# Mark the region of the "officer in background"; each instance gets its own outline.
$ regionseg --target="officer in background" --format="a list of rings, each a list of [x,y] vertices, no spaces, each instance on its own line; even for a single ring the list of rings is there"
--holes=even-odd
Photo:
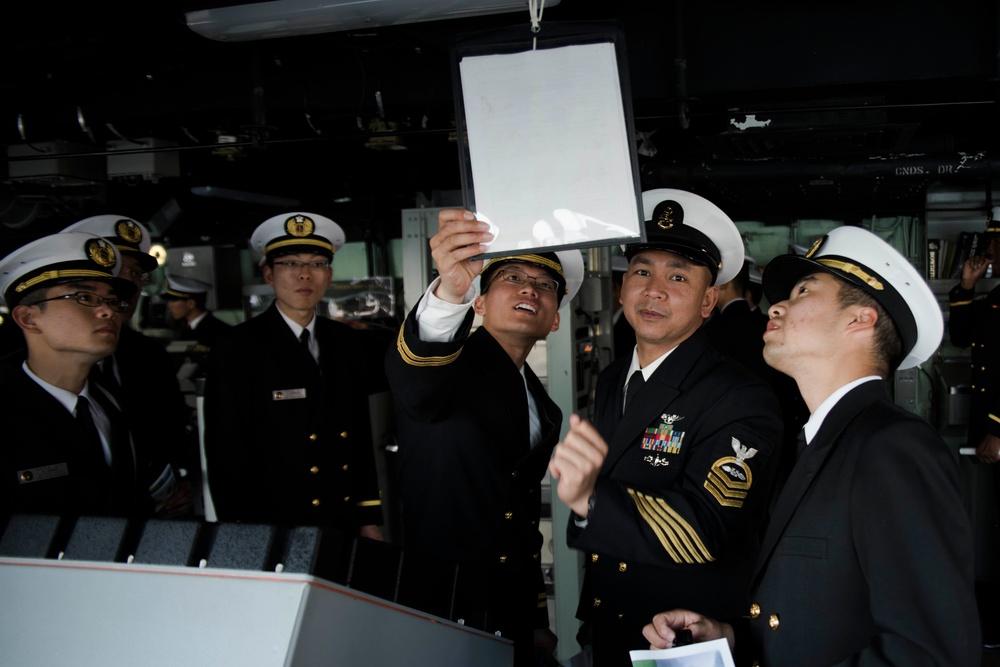
[[[637,336],[635,352],[610,364],[599,376],[592,424],[573,414],[567,435],[557,446],[549,469],[558,482],[557,495],[572,511],[567,533],[569,546],[585,551],[586,571],[577,616],[592,626],[594,666],[631,666],[629,651],[647,647],[641,631],[666,600],[684,600],[693,608],[734,616],[744,612],[749,601],[749,581],[774,477],[782,426],[777,400],[764,382],[710,345],[702,327],[717,301],[718,284],[728,282],[743,265],[743,242],[733,222],[716,205],[693,193],[668,188],[643,192],[647,241],[626,246],[629,268],[622,285],[622,307]]]
[[[655,649],[673,645],[677,631],[688,627],[696,641],[723,638],[755,664],[782,667],[821,665],[939,665],[977,667],[981,664],[980,631],[973,586],[974,553],[961,473],[953,454],[928,422],[892,402],[890,380],[895,370],[916,367],[936,352],[942,337],[944,322],[935,296],[909,261],[877,236],[861,228],[844,226],[821,238],[804,257],[785,255],[771,260],[763,274],[771,318],[765,338],[765,360],[795,379],[812,414],[802,433],[801,452],[775,507],[752,576],[752,604],[722,622],[688,610],[673,610],[655,615],[644,634]]]
[[[190,471],[197,463],[187,445],[190,414],[165,345],[137,330],[133,321],[143,288],[149,281],[149,273],[157,268],[159,261],[150,253],[151,241],[148,229],[136,220],[124,216],[107,214],[89,217],[71,225],[62,231],[84,231],[104,237],[117,248],[121,256],[120,277],[130,281],[136,288],[129,300],[115,353],[95,365],[94,370],[103,385],[109,387],[121,403],[128,418],[133,437],[144,449],[160,451],[179,471]],[[188,480],[182,479],[179,484],[180,492],[171,501],[171,515],[181,516],[193,513],[195,488]]]
[[[220,334],[209,355],[205,394],[205,451],[209,489],[219,520],[328,527],[348,536],[381,539],[382,512],[372,442],[367,388],[382,371],[382,351],[373,350],[363,332],[315,313],[332,279],[334,254],[345,242],[344,230],[331,219],[314,213],[292,212],[271,217],[255,229],[250,240],[251,250],[262,271],[265,282],[274,289],[275,300],[265,312]]]
[[[986,275],[991,264],[996,278],[996,261],[1000,254],[1000,207],[994,207],[983,237],[986,251],[969,258],[962,267],[961,281],[949,292],[949,308],[948,331],[952,344],[960,348],[971,348],[971,386],[972,390],[967,439],[967,446],[976,449],[976,460],[991,467],[993,479],[993,492],[998,511],[1000,511],[1000,342],[1000,284],[978,299],[975,294],[976,286]],[[985,633],[984,642],[994,648],[1000,645],[1000,585],[993,581],[980,581],[979,585]],[[995,524],[994,530],[1000,530]]]
[[[177,340],[189,343],[183,353],[183,359],[177,372],[177,377],[181,382],[197,380],[204,377],[207,369],[207,356],[217,336],[232,327],[215,316],[206,307],[210,285],[196,279],[176,276],[167,276],[167,288],[161,296],[166,300],[166,308],[173,320],[180,323]]]
[[[175,491],[172,470],[155,452],[132,442],[122,407],[113,394],[90,378],[93,365],[114,352],[134,285],[118,277],[121,254],[104,238],[83,232],[58,233],[29,243],[0,260],[0,293],[13,321],[25,332],[25,352],[7,356],[0,364],[0,399],[6,418],[0,460],[0,516],[18,513],[42,513],[74,516],[84,514],[149,517]]]
[[[167,310],[175,321],[184,323],[178,335],[178,340],[193,340],[201,352],[207,353],[218,335],[230,328],[229,324],[217,318],[206,307],[208,294],[212,286],[198,279],[169,275],[167,279],[167,289],[162,295],[167,303]]]
[[[715,314],[705,326],[706,333],[711,343],[719,350],[728,355],[766,381],[770,378],[771,370],[765,363],[763,357],[763,336],[766,326],[766,318],[759,318],[753,312],[745,296],[750,283],[749,266],[745,260],[743,265],[732,279],[718,286],[719,295]]]
[[[621,298],[621,290],[623,278],[628,268],[628,260],[624,255],[612,255],[612,305],[613,309],[612,322],[613,348],[613,360],[631,355],[636,343],[635,333],[624,314],[622,309]]]
[[[747,282],[744,296],[751,310],[759,319],[763,321],[765,328],[768,318],[767,314],[762,311],[760,307],[763,295],[762,281],[763,281],[762,273],[754,258],[750,256],[746,256],[744,260],[747,266]]]

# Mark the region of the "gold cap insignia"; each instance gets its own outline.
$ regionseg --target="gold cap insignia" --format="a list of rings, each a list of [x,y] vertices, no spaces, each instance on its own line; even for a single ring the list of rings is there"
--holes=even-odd
[[[312,235],[315,229],[315,224],[309,216],[297,215],[286,220],[285,225],[285,229],[288,234],[295,237],[306,237]]]
[[[816,240],[812,245],[804,257],[811,258],[815,254],[816,254],[828,237],[825,235]]]
[[[102,239],[92,239],[87,241],[85,249],[88,255],[94,262],[103,267],[111,267],[115,265],[116,261],[116,257],[115,252],[112,246]]]
[[[130,243],[138,245],[142,238],[142,230],[134,221],[127,219],[123,219],[116,222],[115,230],[117,235],[124,240]]]
[[[657,226],[664,230],[668,230],[674,227],[675,223],[674,216],[674,208],[670,205],[666,205],[661,211],[656,222]]]

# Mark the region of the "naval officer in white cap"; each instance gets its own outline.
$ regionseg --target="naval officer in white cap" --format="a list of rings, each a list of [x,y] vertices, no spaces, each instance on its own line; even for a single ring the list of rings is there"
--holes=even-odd
[[[980,626],[974,591],[973,538],[965,509],[962,477],[953,454],[928,422],[892,402],[889,381],[896,370],[917,367],[935,354],[943,335],[942,315],[934,294],[908,260],[873,233],[845,225],[817,241],[806,256],[786,255],[773,259],[764,270],[764,288],[771,306],[764,353],[769,364],[795,379],[811,412],[802,434],[801,453],[775,505],[752,577],[752,600],[736,623],[722,623],[682,609],[656,615],[645,634],[654,647],[670,646],[678,629],[691,628],[695,642],[725,636],[738,652],[766,666],[851,664],[978,666],[981,660]]]
[[[439,211],[439,230],[429,241],[439,273],[401,327],[396,348],[388,353],[386,366],[396,403],[404,532],[407,551],[458,564],[465,584],[457,594],[456,611],[472,627],[498,633],[514,642],[514,666],[538,665],[537,649],[551,654],[556,638],[550,630],[540,557],[543,539],[539,529],[541,482],[562,422],[562,414],[526,361],[535,344],[560,326],[560,305],[571,303],[584,277],[581,251],[531,252],[474,260],[470,259],[486,251],[487,225],[460,208]],[[482,316],[482,326],[470,331],[476,315]]]
[[[157,449],[179,468],[191,470],[198,462],[192,455],[188,425],[193,413],[186,403],[164,342],[140,332],[135,316],[143,288],[150,281],[150,273],[158,267],[158,261],[151,253],[151,234],[144,224],[127,216],[116,214],[101,214],[83,219],[65,228],[64,232],[86,232],[102,236],[116,248],[121,258],[118,276],[131,282],[136,288],[129,299],[119,341],[114,353],[94,366],[94,374],[113,392],[125,410],[133,437],[140,447],[147,450]],[[174,495],[165,511],[172,516],[190,515],[193,511],[193,492],[186,480],[181,480],[181,493]]]
[[[641,629],[667,600],[724,615],[743,613],[748,602],[749,576],[774,476],[782,425],[777,400],[765,382],[711,346],[701,326],[716,304],[719,285],[732,279],[743,266],[743,241],[733,221],[714,204],[693,193],[670,188],[643,192],[646,240],[624,247],[629,263],[620,291],[623,310],[637,337],[634,352],[610,364],[598,378],[592,422],[573,415],[566,438],[557,446],[550,470],[558,481],[557,496],[573,510],[567,533],[569,545],[583,551],[586,570],[577,616],[591,628],[594,665],[631,665],[629,650],[647,648]]]
[[[7,356],[0,364],[0,401],[7,416],[0,456],[0,514],[29,513],[147,516],[174,490],[172,470],[152,452],[133,446],[122,410],[110,392],[88,378],[95,363],[114,352],[134,285],[118,276],[121,255],[106,239],[87,233],[57,233],[29,243],[0,260],[0,292],[13,320],[23,330],[26,346],[25,354]]]
[[[183,321],[183,330],[177,335],[180,340],[194,340],[199,352],[208,352],[219,334],[230,328],[229,324],[217,318],[207,307],[208,294],[212,286],[202,281],[193,278],[169,275],[167,279],[167,288],[162,295],[166,302],[167,309],[174,321]]]
[[[264,312],[220,335],[209,355],[205,397],[205,448],[208,483],[219,520],[318,526],[339,530],[348,535],[380,539],[382,512],[373,450],[366,383],[382,371],[380,362],[384,352],[374,351],[362,332],[317,314],[317,308],[332,280],[334,253],[345,244],[345,233],[335,221],[316,213],[290,212],[271,217],[255,229],[249,243],[267,284],[274,288],[274,303]]]

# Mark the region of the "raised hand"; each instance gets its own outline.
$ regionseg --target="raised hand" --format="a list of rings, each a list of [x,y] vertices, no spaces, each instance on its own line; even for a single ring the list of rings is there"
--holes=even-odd
[[[483,260],[470,261],[470,258],[483,253],[487,248],[486,243],[494,237],[488,231],[489,227],[486,223],[477,221],[473,213],[462,209],[444,209],[438,213],[439,229],[429,241],[432,256],[437,266],[441,281],[435,291],[435,296],[449,303],[461,303],[474,280],[482,270]]]

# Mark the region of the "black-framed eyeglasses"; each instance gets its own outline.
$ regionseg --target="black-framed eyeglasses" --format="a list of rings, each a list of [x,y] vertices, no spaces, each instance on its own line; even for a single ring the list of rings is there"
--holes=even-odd
[[[281,261],[273,261],[274,266],[282,267],[289,270],[300,271],[304,268],[306,268],[312,271],[322,271],[328,269],[331,264],[327,261],[321,261],[305,262],[294,260],[285,260]]]
[[[71,299],[75,300],[78,304],[92,308],[96,308],[106,303],[111,309],[119,313],[123,313],[127,311],[129,307],[129,301],[113,297],[103,297],[94,293],[84,292],[78,292],[76,293],[63,295],[40,300],[26,305],[35,305],[49,301]]]
[[[122,267],[120,270],[120,274],[124,277],[139,282],[143,285],[148,285],[150,281],[150,273],[138,272],[126,267]]]
[[[492,282],[501,281],[519,287],[526,285],[529,281],[533,283],[536,289],[543,292],[557,293],[558,289],[558,283],[553,279],[546,277],[534,277],[514,268],[500,268]]]

